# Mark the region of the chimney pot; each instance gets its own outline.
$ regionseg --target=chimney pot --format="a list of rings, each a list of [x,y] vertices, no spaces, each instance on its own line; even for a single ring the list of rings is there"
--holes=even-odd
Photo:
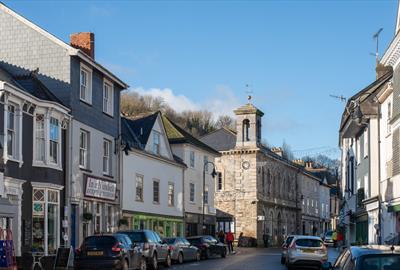
[[[86,54],[93,59],[94,59],[95,53],[95,44],[94,33],[88,32],[78,32],[80,33],[75,33],[70,35],[70,45],[73,47],[81,50]]]

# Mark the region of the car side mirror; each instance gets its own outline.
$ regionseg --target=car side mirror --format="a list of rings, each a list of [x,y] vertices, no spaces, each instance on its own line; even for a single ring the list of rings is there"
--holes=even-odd
[[[333,268],[331,262],[326,262],[322,264],[321,269],[324,270],[332,270]]]

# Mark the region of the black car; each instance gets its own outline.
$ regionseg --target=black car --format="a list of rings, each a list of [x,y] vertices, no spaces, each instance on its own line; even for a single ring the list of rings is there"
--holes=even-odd
[[[381,245],[371,245],[369,246],[353,246],[344,250],[338,257],[333,265],[329,262],[323,264],[322,267],[323,270],[327,270],[331,269],[336,270],[400,270],[400,247],[389,246]]]
[[[222,257],[223,258],[225,258],[227,253],[227,246],[224,244],[215,239],[214,237],[205,235],[207,236],[200,236],[188,237],[187,239],[191,244],[191,245],[195,246],[200,250],[201,254],[202,257],[207,259],[211,257],[213,255],[218,255]]]
[[[172,260],[181,264],[185,261],[191,261],[195,260],[199,261],[201,257],[200,250],[196,247],[190,244],[190,242],[186,239],[182,237],[177,237],[173,238],[165,238],[163,239],[169,246],[171,256]]]
[[[161,240],[160,236],[156,232],[149,230],[128,230],[126,231],[121,231],[118,233],[127,235],[133,243],[139,245],[142,251],[143,256],[144,256],[149,267],[154,270],[158,268],[158,263],[163,263],[165,267],[171,267],[171,256],[168,244]]]
[[[124,270],[131,269],[135,269],[146,270],[146,261],[141,252],[139,247],[134,245],[126,235],[120,234],[108,234],[106,235],[98,235],[86,237],[80,247],[76,250],[75,257],[75,269],[120,269]]]

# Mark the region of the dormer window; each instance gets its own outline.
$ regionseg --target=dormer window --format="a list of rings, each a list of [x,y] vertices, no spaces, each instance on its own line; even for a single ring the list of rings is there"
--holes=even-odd
[[[246,120],[243,120],[242,127],[243,141],[250,141],[249,134],[250,125],[250,121],[248,119],[244,119]]]
[[[80,73],[80,99],[85,102],[91,104],[92,102],[92,71],[87,67],[81,64]]]
[[[155,131],[153,131],[153,153],[157,155],[160,155],[160,133],[159,133]]]

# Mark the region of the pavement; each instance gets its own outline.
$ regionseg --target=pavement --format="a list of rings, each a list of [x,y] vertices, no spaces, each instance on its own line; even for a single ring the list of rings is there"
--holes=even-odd
[[[266,270],[264,269],[273,270],[286,270],[285,266],[280,264],[281,252],[280,248],[236,248],[236,254],[229,255],[225,258],[216,257],[208,260],[204,260],[197,262],[188,262],[181,265],[174,265],[170,268],[173,270],[190,270],[194,269],[211,270]],[[333,263],[338,255],[338,251],[333,248],[329,248],[328,251],[329,260]]]

